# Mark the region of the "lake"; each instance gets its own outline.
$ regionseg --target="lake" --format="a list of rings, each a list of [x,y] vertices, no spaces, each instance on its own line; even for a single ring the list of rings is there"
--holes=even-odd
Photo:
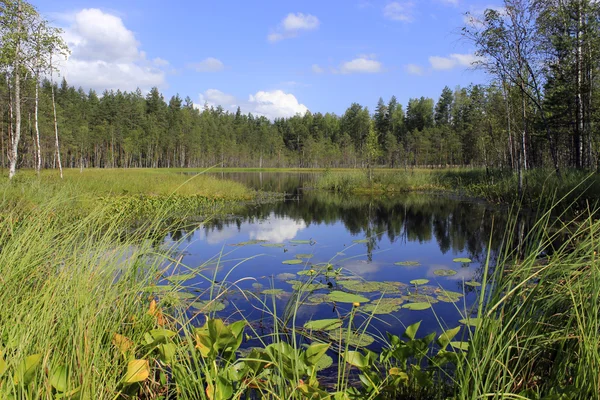
[[[450,195],[414,193],[385,196],[350,196],[308,189],[317,175],[309,173],[222,173],[215,176],[240,181],[257,190],[287,192],[286,201],[249,206],[239,214],[211,220],[196,230],[173,232],[166,243],[176,244],[183,265],[201,270],[202,275],[184,282],[191,291],[205,300],[216,295],[217,290],[207,290],[212,279],[227,291],[208,307],[217,310],[216,315],[225,319],[247,318],[257,329],[273,329],[273,321],[265,307],[282,318],[294,317],[296,326],[303,326],[307,321],[347,317],[352,311],[352,296],[333,301],[325,295],[335,292],[363,296],[352,323],[358,328],[368,325],[368,331],[375,337],[385,337],[385,332],[401,334],[406,326],[421,320],[421,333],[427,333],[457,326],[460,320],[469,315],[476,301],[488,251],[493,265],[508,219],[508,212],[495,206]],[[302,291],[302,304],[291,317],[289,303],[297,303],[298,288]],[[173,274],[187,274],[188,270],[177,266]],[[205,317],[198,315],[200,324]]]

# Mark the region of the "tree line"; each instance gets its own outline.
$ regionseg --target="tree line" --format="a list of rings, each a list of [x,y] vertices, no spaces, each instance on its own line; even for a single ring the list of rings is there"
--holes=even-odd
[[[271,120],[263,116],[227,110],[220,106],[195,105],[189,97],[172,96],[167,101],[156,87],[145,93],[106,90],[102,93],[70,86],[66,80],[56,83],[54,60],[68,52],[59,31],[41,17],[34,7],[22,0],[0,0],[0,73],[0,165],[13,176],[17,168],[60,168],[62,164],[70,168],[109,167],[206,167],[216,165],[231,167],[348,167],[479,166],[514,169],[520,175],[529,168],[552,167],[559,173],[563,167],[596,168],[600,159],[598,82],[600,74],[600,4],[592,0],[505,0],[503,9],[487,9],[482,16],[469,15],[461,35],[476,47],[476,66],[490,73],[491,83],[466,87],[445,87],[437,99],[423,97],[413,98],[403,107],[395,97],[385,101],[380,98],[374,110],[353,102],[342,115],[318,112]]]

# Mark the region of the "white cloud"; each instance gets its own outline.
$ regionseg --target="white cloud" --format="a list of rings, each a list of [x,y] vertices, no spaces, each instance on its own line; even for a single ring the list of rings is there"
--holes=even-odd
[[[406,70],[409,74],[416,75],[422,75],[423,73],[423,69],[421,66],[414,64],[410,64],[406,65]]]
[[[257,116],[264,116],[270,119],[289,117],[299,114],[303,115],[309,110],[306,106],[300,103],[294,95],[281,90],[263,91],[259,91],[253,95],[249,95],[248,99],[244,101],[240,100],[234,96],[215,89],[208,89],[199,96],[199,102],[197,108],[202,108],[206,102],[209,107],[216,107],[220,105],[226,110],[233,112],[239,106],[243,113],[251,113]]]
[[[257,115],[263,115],[269,119],[289,117],[299,114],[304,115],[309,109],[304,105],[299,103],[295,96],[284,92],[280,90],[275,90],[273,91],[259,91],[254,95],[249,95],[249,102]]]
[[[290,13],[284,18],[276,29],[267,36],[268,41],[274,43],[289,38],[297,37],[301,31],[310,31],[318,29],[320,22],[316,16],[308,14],[298,13]]]
[[[459,4],[459,0],[440,0],[442,3],[451,5],[456,6]]]
[[[382,65],[379,61],[375,60],[370,56],[360,56],[360,57],[347,62],[345,62],[341,65],[340,70],[341,74],[364,73],[377,73],[382,72]]]
[[[168,65],[167,61],[159,58],[149,61],[142,50],[132,31],[126,28],[121,18],[104,12],[98,9],[84,9],[63,18],[70,23],[70,27],[65,28],[64,37],[72,52],[70,58],[61,61],[59,66],[61,75],[65,77],[70,84],[99,90],[110,89],[134,90],[138,87],[145,90],[155,86],[161,86],[165,84],[165,72],[160,68]]]
[[[298,13],[296,14],[291,13],[286,16],[282,23],[282,26],[285,31],[313,30],[318,29],[320,22],[317,17],[309,14]]]
[[[255,225],[249,232],[249,238],[252,240],[265,240],[276,243],[283,243],[284,241],[294,239],[300,231],[306,228],[306,224],[303,220],[297,221],[287,218],[278,219],[272,214],[265,222],[259,225]]]
[[[211,57],[209,57],[197,63],[189,64],[188,67],[194,69],[198,72],[217,72],[223,70],[224,66],[223,62],[218,59]]]
[[[395,1],[386,5],[383,10],[384,16],[389,19],[397,21],[410,22],[412,21],[414,17],[413,15],[414,3],[411,1]]]
[[[169,61],[163,59],[159,57],[152,59],[153,64],[160,67],[161,66],[166,66],[170,65]]]
[[[202,108],[206,102],[209,107],[214,107],[221,106],[226,109],[230,110],[237,107],[238,103],[235,96],[227,94],[219,90],[215,89],[208,89],[203,93],[199,95],[200,101],[198,106]]]
[[[324,73],[324,69],[317,64],[313,64],[311,68],[313,73],[320,74]]]
[[[429,61],[431,66],[434,70],[447,70],[452,69],[459,66],[466,67],[472,67],[479,59],[476,55],[472,54],[455,54],[457,53],[449,55],[448,57],[433,56],[429,57]]]

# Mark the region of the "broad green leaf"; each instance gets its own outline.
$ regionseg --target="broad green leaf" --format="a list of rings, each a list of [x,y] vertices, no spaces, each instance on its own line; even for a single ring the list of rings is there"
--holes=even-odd
[[[340,291],[332,291],[328,296],[329,300],[336,302],[347,303],[365,303],[370,301],[365,297],[358,295]]]
[[[222,311],[227,305],[223,303],[215,300],[211,301],[207,300],[197,301],[192,303],[191,306],[199,310],[200,312],[205,313],[215,312]]]
[[[290,240],[289,242],[293,244],[311,244],[311,241],[309,240]]]
[[[265,244],[261,244],[262,247],[271,248],[281,248],[285,247],[285,244],[281,243],[269,243]]]
[[[282,264],[291,265],[302,264],[304,261],[300,259],[289,259],[291,260],[286,260],[282,261]]]
[[[450,269],[438,269],[434,271],[434,274],[438,276],[452,276],[457,274],[457,271]]]
[[[315,363],[315,368],[318,372],[319,371],[326,369],[332,366],[333,364],[333,360],[329,355],[325,354],[317,361],[316,365]]]
[[[267,295],[279,295],[283,293],[284,293],[283,289],[267,289],[262,291],[262,294]]]
[[[414,279],[416,280],[411,280],[410,283],[414,285],[424,285],[430,282],[426,279]]]
[[[468,342],[464,342],[456,341],[455,342],[451,342],[449,343],[451,347],[465,351],[467,351],[469,347],[469,343]]]
[[[474,281],[468,281],[464,282],[465,284],[465,285],[473,287],[480,287],[481,285],[481,283]]]
[[[421,323],[421,321],[419,321],[407,327],[403,335],[405,337],[409,339],[414,340]]]
[[[403,261],[399,262],[395,262],[394,265],[401,266],[419,266],[420,264],[420,262],[416,261]]]
[[[318,320],[314,320],[307,322],[304,326],[305,329],[314,330],[332,330],[341,327],[342,321],[338,319],[322,319]]]
[[[419,303],[408,303],[403,305],[402,308],[412,310],[425,310],[431,308],[431,304],[429,303],[421,302]]]
[[[177,350],[177,346],[173,343],[166,343],[164,344],[160,344],[158,347],[159,352],[161,357],[161,361],[168,364],[169,363],[173,360],[176,354]]]
[[[472,262],[472,260],[468,258],[455,258],[454,257],[453,262],[460,263],[468,263]]]
[[[301,253],[295,255],[295,258],[300,259],[311,259],[314,255],[315,254]]]
[[[460,318],[459,323],[466,325],[468,325],[473,327],[477,327],[480,323],[480,319],[475,317],[471,318],[461,319]]]
[[[353,243],[361,244],[362,243],[368,243],[369,241],[369,239],[360,239],[356,240],[353,240]]]
[[[21,384],[27,386],[33,379],[40,364],[42,358],[42,354],[35,354],[27,357],[23,360],[17,368],[14,375],[14,381],[17,385]]]
[[[447,348],[446,347],[458,333],[459,332],[461,327],[459,325],[458,327],[451,329],[447,330],[439,336],[437,340],[437,344],[443,349]]]
[[[124,379],[124,383],[128,384],[145,381],[149,376],[150,372],[149,361],[141,359],[137,359],[129,362],[128,364],[126,373]]]
[[[383,315],[384,314],[389,314],[393,312],[399,311],[404,300],[401,298],[382,298],[365,305],[361,310],[368,313]]]
[[[307,364],[313,366],[317,364],[321,357],[325,355],[329,348],[331,344],[321,343],[313,343],[307,348],[305,352],[305,356]]]
[[[327,332],[330,339],[336,342],[341,342],[346,343],[347,339],[348,341],[347,345],[355,347],[365,347],[371,345],[375,341],[374,337],[366,333],[359,332],[353,331],[348,335],[347,328],[338,328],[338,329]]]
[[[346,362],[360,369],[367,367],[369,365],[368,360],[368,359],[359,352],[357,351],[349,351],[344,354],[344,358]]]
[[[51,372],[50,375],[50,383],[57,391],[62,392],[66,392],[68,388],[68,371],[66,366],[63,365],[55,367]]]

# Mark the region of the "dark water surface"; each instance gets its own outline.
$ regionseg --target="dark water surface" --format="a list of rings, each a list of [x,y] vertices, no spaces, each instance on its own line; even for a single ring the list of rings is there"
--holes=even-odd
[[[218,299],[224,301],[225,308],[215,314],[219,317],[237,319],[240,313],[257,325],[272,326],[272,319],[261,310],[259,298],[282,317],[287,303],[294,300],[291,280],[319,283],[323,288],[304,294],[310,298],[297,312],[296,325],[301,326],[310,319],[334,318],[347,315],[353,306],[349,303],[329,302],[314,304],[309,301],[336,290],[363,295],[373,303],[382,298],[404,299],[401,307],[412,302],[431,302],[433,307],[423,310],[400,309],[388,314],[378,314],[370,322],[369,331],[375,336],[385,336],[386,330],[399,335],[410,324],[421,320],[421,334],[456,326],[474,304],[480,288],[464,282],[480,282],[488,250],[493,261],[499,248],[508,217],[507,212],[483,203],[440,194],[408,194],[388,196],[348,196],[300,188],[310,185],[316,174],[254,173],[224,173],[221,177],[240,181],[256,189],[290,193],[285,202],[248,207],[242,214],[212,221],[192,232],[177,232],[167,240],[172,243],[180,239],[179,250],[184,254],[182,264],[194,268],[201,266],[204,277],[199,276],[187,282],[207,299],[211,294],[201,291],[209,286],[208,276],[216,275],[216,282],[236,283],[227,294]],[[394,290],[375,291],[342,283],[348,279],[358,279],[370,282],[394,282],[386,286]],[[330,275],[341,267],[341,273],[338,277],[298,275],[301,271],[329,271]],[[355,323],[359,327],[372,313],[363,311],[366,303],[362,302]],[[465,295],[456,302],[444,302],[444,290]],[[310,254],[311,258],[304,257],[301,264],[289,265],[282,262],[295,259],[300,254]],[[438,276],[436,270],[454,270],[456,274],[449,276]],[[260,293],[269,288],[284,289],[276,295]],[[409,282],[416,279],[427,279],[428,283],[417,286]],[[454,258],[469,258],[472,262],[454,262]],[[396,265],[397,262],[413,262],[416,266]]]

